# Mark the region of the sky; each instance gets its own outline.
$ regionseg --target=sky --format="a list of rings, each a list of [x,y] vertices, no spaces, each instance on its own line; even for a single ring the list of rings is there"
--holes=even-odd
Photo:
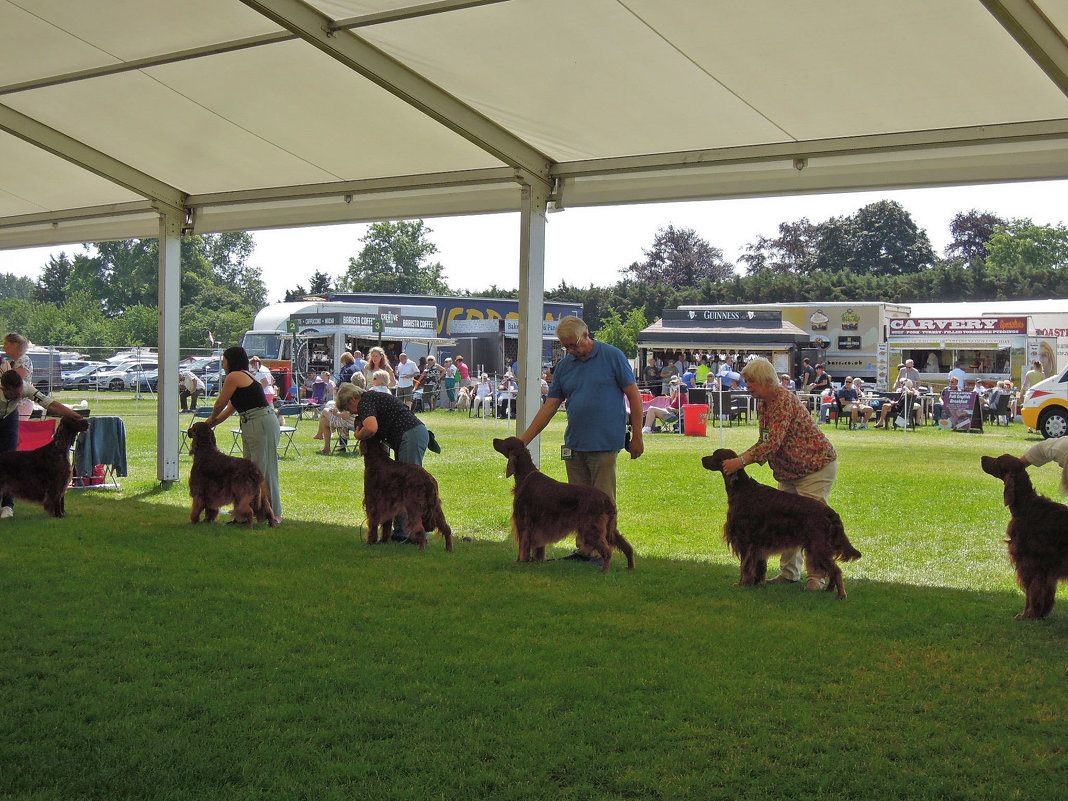
[[[737,263],[746,246],[761,236],[775,237],[780,223],[807,218],[815,224],[831,217],[852,214],[863,206],[884,199],[897,200],[927,234],[937,254],[949,243],[949,223],[958,212],[976,209],[1007,218],[1029,218],[1038,224],[1059,225],[1068,217],[1068,180],[992,185],[621,206],[593,208],[572,208],[547,216],[545,287],[557,287],[562,279],[577,286],[608,286],[619,280],[621,270],[642,259],[659,229],[670,225],[692,229],[712,245],[721,249],[727,262]],[[448,286],[458,290],[481,290],[493,285],[507,289],[518,288],[519,214],[513,213],[426,219]],[[250,263],[261,268],[268,291],[268,302],[276,302],[298,284],[308,287],[310,276],[319,269],[335,279],[346,271],[349,258],[358,255],[367,224],[356,224],[253,232],[256,247]],[[81,246],[0,251],[0,271],[37,279],[52,253],[81,253]]]

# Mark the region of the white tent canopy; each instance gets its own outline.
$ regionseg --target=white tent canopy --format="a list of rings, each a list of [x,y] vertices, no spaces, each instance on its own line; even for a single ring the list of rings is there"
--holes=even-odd
[[[545,204],[559,207],[1068,177],[1068,0],[808,0],[436,0],[189,0],[180,4],[151,0],[0,0],[0,248],[202,232],[521,210],[523,230],[519,266],[529,319],[540,319]],[[177,277],[167,269],[178,248],[161,248],[161,340],[177,325]],[[524,336],[524,349],[540,348],[540,328]]]

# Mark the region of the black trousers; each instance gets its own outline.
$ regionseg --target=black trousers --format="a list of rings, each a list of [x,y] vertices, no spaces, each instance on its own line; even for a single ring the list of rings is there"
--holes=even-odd
[[[0,452],[8,452],[17,450],[19,441],[19,415],[16,411],[0,419]],[[5,494],[0,499],[0,506],[9,506],[13,508],[13,497]]]

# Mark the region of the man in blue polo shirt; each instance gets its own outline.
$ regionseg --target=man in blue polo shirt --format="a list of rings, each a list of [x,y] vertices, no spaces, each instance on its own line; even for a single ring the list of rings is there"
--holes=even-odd
[[[642,402],[632,369],[624,353],[612,345],[592,340],[585,322],[574,316],[561,319],[557,328],[557,337],[567,352],[554,371],[548,396],[529,426],[519,437],[527,446],[545,428],[563,401],[567,401],[567,424],[562,452],[569,483],[591,485],[605,492],[615,501],[616,493],[616,458],[625,443],[626,417],[624,395],[629,399],[632,428],[632,437],[629,450],[632,459],[639,457],[644,450],[642,436]],[[589,560],[590,554],[576,550],[566,558]]]

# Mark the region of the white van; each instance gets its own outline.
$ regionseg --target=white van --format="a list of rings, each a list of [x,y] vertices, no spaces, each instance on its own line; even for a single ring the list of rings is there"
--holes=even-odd
[[[1053,438],[1068,435],[1068,370],[1064,370],[1059,376],[1054,376],[1038,383],[1026,393],[1020,412],[1023,422],[1030,428],[1037,430],[1046,438]]]

